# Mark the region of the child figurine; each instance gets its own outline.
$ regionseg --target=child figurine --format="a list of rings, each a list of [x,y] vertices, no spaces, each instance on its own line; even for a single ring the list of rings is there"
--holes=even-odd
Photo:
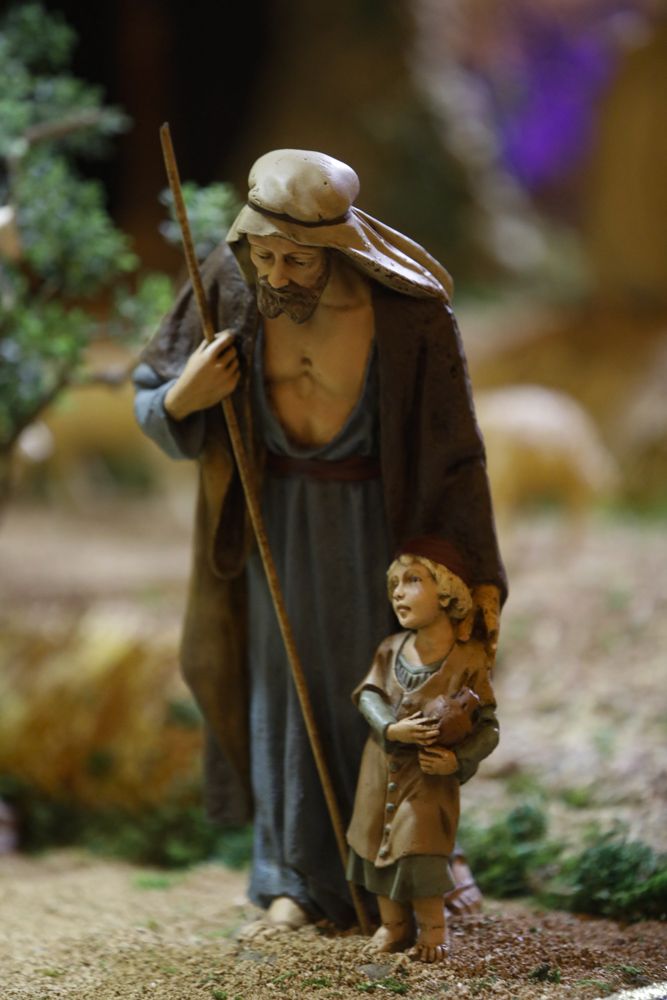
[[[405,630],[381,642],[369,672],[352,696],[372,729],[363,754],[352,819],[346,836],[351,849],[347,877],[377,895],[381,924],[369,943],[372,950],[384,952],[403,950],[414,942],[413,913],[417,924],[416,942],[410,956],[426,962],[442,961],[447,951],[444,896],[454,885],[447,862],[454,846],[459,814],[459,786],[474,774],[479,763],[499,742],[494,696],[490,681],[490,661],[483,644],[473,638],[459,639],[460,626],[471,610],[472,600],[461,558],[452,545],[443,539],[428,537],[409,541],[387,571],[388,593],[398,620]]]

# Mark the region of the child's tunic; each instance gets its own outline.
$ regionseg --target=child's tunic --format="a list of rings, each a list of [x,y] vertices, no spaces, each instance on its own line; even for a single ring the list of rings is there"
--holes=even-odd
[[[418,711],[439,695],[453,695],[466,685],[480,696],[482,725],[455,750],[460,764],[459,771],[451,775],[429,775],[420,770],[417,745],[385,741],[379,732],[371,732],[363,753],[353,816],[346,836],[353,853],[348,873],[372,891],[402,899],[403,887],[410,886],[414,897],[436,895],[448,888],[446,860],[453,850],[459,815],[459,786],[498,743],[498,731],[494,713],[495,699],[483,650],[477,641],[456,645],[443,663],[435,669],[425,669],[416,675],[417,685],[410,683],[398,657],[409,633],[403,632],[388,638],[379,647],[368,675],[352,695],[357,704],[364,690],[376,692],[391,710],[397,721]],[[416,872],[395,872],[394,866],[406,868],[412,864],[425,871],[424,856],[443,859],[443,865],[433,867],[433,884],[420,887]],[[363,861],[372,863],[376,871],[370,874]]]

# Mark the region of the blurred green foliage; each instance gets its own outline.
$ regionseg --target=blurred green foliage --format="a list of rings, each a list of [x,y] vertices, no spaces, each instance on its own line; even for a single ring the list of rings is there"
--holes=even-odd
[[[548,887],[544,898],[550,905],[590,914],[626,921],[645,919],[667,920],[667,856],[656,853],[650,846],[638,841],[630,841],[616,832],[606,833],[595,832],[585,849],[562,865],[558,878]]]
[[[27,785],[14,777],[0,777],[0,796],[13,810],[17,819],[19,844],[26,853],[37,853],[52,847],[81,846],[103,855],[123,858],[139,864],[149,864],[171,869],[181,869],[203,861],[216,860],[232,868],[241,868],[248,864],[251,855],[252,827],[222,829],[208,820],[199,804],[201,789],[187,789],[157,807],[148,807],[134,812],[115,809],[92,810],[49,795]]]
[[[562,850],[562,846],[546,839],[547,825],[546,816],[539,806],[528,803],[515,808],[505,817],[500,818],[485,828],[462,822],[460,833],[461,842],[465,845],[466,855],[481,889],[490,895],[503,898],[530,894],[535,890],[539,874],[555,862]]]
[[[13,160],[23,157],[41,127],[52,133],[55,125],[62,134],[61,150],[68,154],[105,150],[105,138],[126,128],[129,120],[118,108],[103,108],[100,90],[71,76],[67,70],[76,41],[75,33],[59,15],[46,13],[39,3],[15,4],[3,18],[0,26],[0,157]],[[66,123],[76,119],[83,121],[87,116],[93,123],[93,133],[65,128]]]
[[[137,346],[172,304],[172,282],[163,274],[138,275],[139,261],[126,234],[116,228],[107,212],[101,182],[83,179],[76,166],[81,158],[107,154],[114,137],[128,127],[129,121],[120,109],[104,105],[100,89],[75,78],[67,71],[76,36],[59,14],[46,12],[38,3],[14,6],[0,21],[0,399],[0,457],[8,455],[20,434],[65,388],[86,380],[85,354],[92,341],[103,335]],[[240,205],[230,185],[216,183],[200,190],[195,184],[184,184],[184,194],[198,257],[204,258],[221,238]],[[173,218],[161,227],[167,240],[178,244],[181,235],[173,217],[172,197],[168,189],[160,196]],[[0,463],[0,480],[7,475],[6,463]]]
[[[582,850],[566,857],[564,844],[549,839],[546,815],[539,806],[527,801],[485,827],[464,820],[458,834],[481,890],[494,898],[533,896],[541,905],[628,922],[646,919],[667,920],[667,856],[656,853],[647,843],[626,840],[618,831],[592,833]],[[197,863],[214,860],[236,869],[246,867],[252,854],[252,826],[223,829],[208,821],[199,805],[200,788],[187,788],[159,806],[133,812],[107,809],[97,811],[80,807],[37,791],[14,777],[0,778],[0,797],[11,806],[17,817],[20,848],[32,853],[58,846],[81,845],[94,852],[169,869],[182,869]],[[546,975],[544,981],[557,981]]]
[[[0,207],[3,211],[0,237],[0,453],[8,453],[20,433],[64,387],[81,379],[85,348],[101,333],[138,339],[168,306],[171,298],[171,283],[165,275],[152,275],[137,284],[134,274],[139,264],[128,237],[116,228],[107,212],[101,183],[82,179],[77,169],[77,158],[104,155],[112,138],[128,126],[128,119],[119,109],[104,106],[100,89],[74,78],[67,70],[76,36],[58,13],[46,13],[39,4],[15,5],[0,22]],[[92,300],[114,285],[114,307],[110,321],[101,325]]]
[[[527,979],[539,982],[543,982],[560,983],[562,978],[560,969],[547,963],[544,963],[534,969],[528,974]]]
[[[137,814],[123,814],[88,816],[84,824],[81,842],[91,850],[109,856],[116,856],[138,863],[173,869],[185,868],[199,862],[215,859],[232,868],[243,868],[250,860],[252,834],[250,828],[235,828],[223,831],[208,820],[199,804],[175,800]]]
[[[241,203],[233,186],[226,183],[214,183],[202,188],[192,182],[184,182],[182,186],[182,192],[197,258],[201,261],[210,253],[225,235],[231,222],[241,209]],[[160,226],[160,231],[168,242],[179,246],[181,239],[180,228],[174,217],[174,206],[172,192],[167,188],[160,194],[160,201],[169,210],[170,218]]]
[[[569,856],[565,856],[565,845],[549,839],[546,816],[541,807],[532,801],[519,806],[485,828],[465,821],[461,825],[460,836],[473,872],[481,888],[491,896],[503,898],[530,894],[544,905],[628,922],[644,919],[667,920],[667,856],[658,854],[648,845],[638,841],[628,841],[617,829],[607,832],[593,831],[583,849]]]

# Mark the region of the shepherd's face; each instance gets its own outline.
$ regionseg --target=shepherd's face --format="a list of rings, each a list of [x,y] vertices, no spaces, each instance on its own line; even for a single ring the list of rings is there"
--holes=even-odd
[[[257,299],[260,312],[268,318],[274,318],[284,312],[296,323],[302,323],[311,317],[315,310],[329,277],[329,258],[325,248],[304,246],[282,237],[249,235],[250,257],[257,274]]]

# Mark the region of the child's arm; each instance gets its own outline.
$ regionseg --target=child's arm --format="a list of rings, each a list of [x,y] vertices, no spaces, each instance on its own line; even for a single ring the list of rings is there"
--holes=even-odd
[[[371,728],[379,738],[386,749],[391,749],[386,746],[387,741],[416,744],[427,747],[437,739],[438,729],[437,723],[418,712],[399,721],[396,720],[393,710],[378,691],[366,687],[359,696],[358,707]]]
[[[461,785],[469,780],[476,772],[481,761],[494,750],[499,740],[499,731],[494,705],[487,705],[481,709],[473,732],[450,750],[440,746],[425,747],[419,750],[419,761],[422,772],[429,774],[447,775],[455,774]]]
[[[486,705],[481,711],[474,732],[454,749],[454,753],[457,759],[459,770],[457,776],[461,784],[469,780],[476,772],[481,761],[493,751],[499,742],[499,727],[494,705]]]
[[[395,720],[394,712],[378,691],[368,688],[364,688],[359,696],[357,706],[359,710],[366,720],[369,726],[378,739],[385,750],[389,749],[386,744],[386,730]]]

